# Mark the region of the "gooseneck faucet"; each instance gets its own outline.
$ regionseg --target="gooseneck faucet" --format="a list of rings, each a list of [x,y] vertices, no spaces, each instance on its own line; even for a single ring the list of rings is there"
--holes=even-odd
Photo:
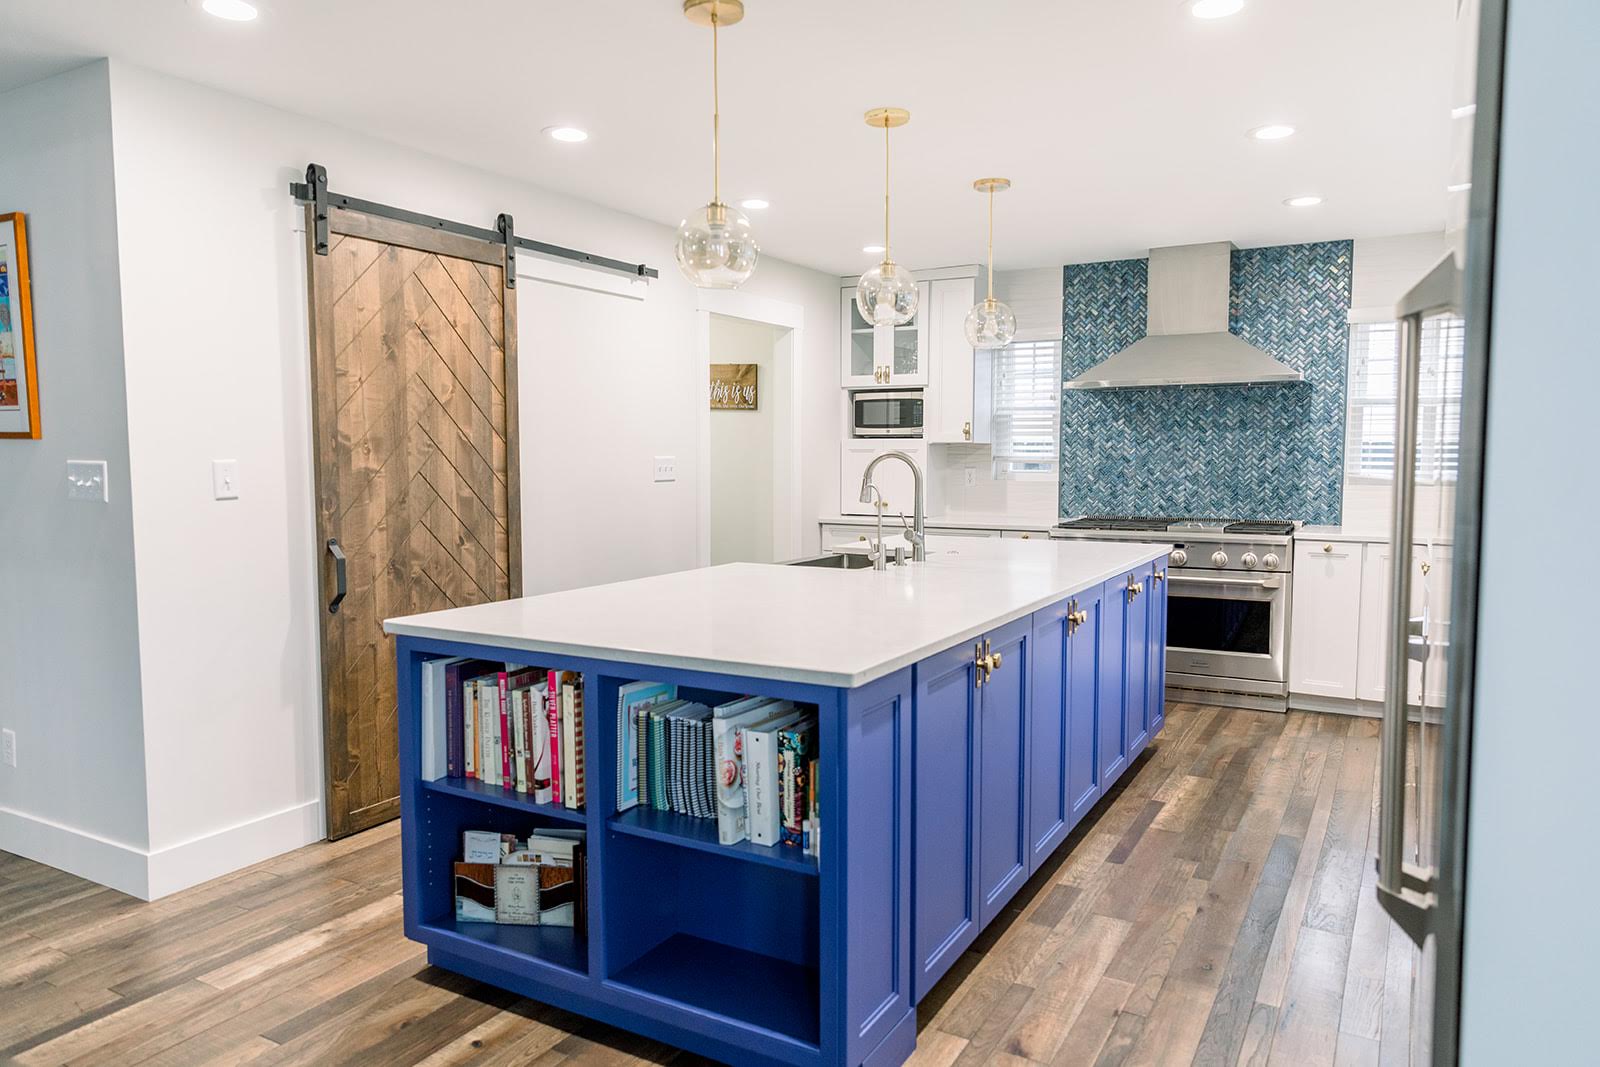
[[[863,503],[872,503],[872,494],[876,489],[872,482],[872,476],[877,466],[886,459],[897,459],[903,461],[910,469],[913,475],[914,507],[913,527],[904,535],[911,544],[914,561],[925,561],[924,481],[922,472],[912,457],[904,452],[896,450],[880,454],[869,463],[863,474],[859,499]],[[881,505],[878,510],[881,516]]]

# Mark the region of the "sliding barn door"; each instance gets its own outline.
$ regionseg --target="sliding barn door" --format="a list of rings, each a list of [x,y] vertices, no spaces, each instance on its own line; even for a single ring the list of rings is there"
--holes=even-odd
[[[381,629],[385,618],[520,596],[520,554],[515,395],[515,291],[504,284],[504,246],[336,208],[331,210],[328,255],[308,249],[318,542],[321,555],[323,692],[328,836],[342,837],[398,816],[397,705],[393,642]]]

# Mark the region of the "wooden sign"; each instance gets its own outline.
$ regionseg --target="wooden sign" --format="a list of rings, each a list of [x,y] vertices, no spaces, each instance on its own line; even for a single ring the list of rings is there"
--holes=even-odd
[[[758,366],[754,364],[727,363],[710,365],[710,406],[712,410],[758,410],[757,375]]]

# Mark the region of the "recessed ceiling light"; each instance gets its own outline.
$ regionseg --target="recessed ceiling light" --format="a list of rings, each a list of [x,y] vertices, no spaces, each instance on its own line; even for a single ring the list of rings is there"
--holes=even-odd
[[[1470,182],[1463,182],[1450,184],[1446,186],[1447,192],[1454,193],[1467,191],[1472,188],[1472,183]]]
[[[862,248],[863,253],[876,255],[885,252],[884,246],[878,245],[867,245]]]
[[[566,143],[579,143],[587,140],[589,135],[586,131],[576,127],[559,125],[547,127],[542,131],[553,140]]]
[[[1282,202],[1286,205],[1293,207],[1310,207],[1319,205],[1323,203],[1323,197],[1316,195],[1301,195],[1286,199]]]
[[[1269,141],[1284,139],[1293,135],[1296,131],[1295,126],[1279,123],[1259,126],[1249,131],[1250,135],[1256,140]]]
[[[770,205],[767,200],[759,198],[749,198],[741,201],[740,206],[746,210],[762,210],[767,209]]]
[[[255,5],[244,0],[202,0],[200,7],[207,13],[225,20],[239,22],[253,21],[258,17],[259,11]]]
[[[1233,15],[1239,12],[1244,7],[1244,0],[1192,0],[1188,4],[1189,11],[1194,17],[1202,19],[1217,19]]]

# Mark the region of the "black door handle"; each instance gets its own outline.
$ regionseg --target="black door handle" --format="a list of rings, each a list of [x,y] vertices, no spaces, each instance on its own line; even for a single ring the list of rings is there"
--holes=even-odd
[[[335,564],[335,572],[336,594],[329,603],[327,611],[331,614],[336,614],[347,593],[347,563],[346,558],[336,538],[329,538],[326,543],[326,547],[333,557]]]

